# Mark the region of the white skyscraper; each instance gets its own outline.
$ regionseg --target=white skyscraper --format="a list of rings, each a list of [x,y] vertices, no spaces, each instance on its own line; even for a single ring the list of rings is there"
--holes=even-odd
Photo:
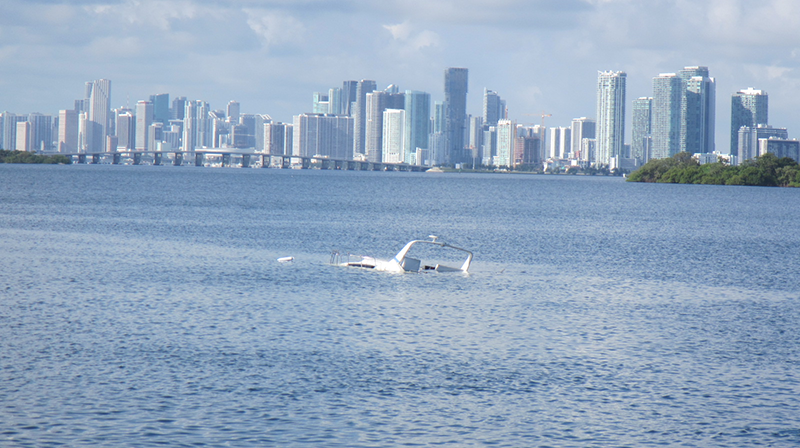
[[[135,136],[135,151],[146,151],[149,149],[148,130],[153,119],[153,104],[149,101],[141,100],[137,102],[135,113],[136,117]]]
[[[404,161],[405,117],[407,111],[399,109],[385,109],[383,112],[383,136],[382,147],[383,161],[389,163],[400,163]]]
[[[595,163],[606,165],[610,163],[611,158],[624,155],[625,105],[626,83],[626,73],[622,72],[605,71],[598,73],[597,106],[597,127],[596,132],[597,146]]]

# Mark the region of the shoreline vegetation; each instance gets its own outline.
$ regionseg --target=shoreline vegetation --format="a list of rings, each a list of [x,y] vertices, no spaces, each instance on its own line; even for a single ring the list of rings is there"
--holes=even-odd
[[[26,151],[0,150],[0,163],[15,164],[71,164],[71,159],[63,155],[41,155]]]
[[[633,182],[666,183],[722,185],[800,187],[800,164],[791,158],[785,157],[780,159],[770,152],[754,159],[748,160],[737,166],[730,166],[720,161],[702,165],[687,152],[681,152],[670,158],[651,160],[630,175],[626,181]]]

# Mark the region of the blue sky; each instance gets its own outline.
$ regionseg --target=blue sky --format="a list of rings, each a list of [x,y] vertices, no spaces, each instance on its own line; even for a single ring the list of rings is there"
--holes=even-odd
[[[800,91],[800,2],[789,0],[271,0],[108,0],[104,1],[2,0],[0,7],[0,111],[56,113],[83,95],[83,82],[100,78],[112,79],[112,107],[118,107],[163,92],[211,102],[212,108],[222,108],[232,98],[242,103],[242,112],[270,114],[275,120],[290,121],[293,114],[310,111],[311,93],[340,85],[344,79],[375,79],[381,88],[392,83],[403,89],[425,90],[441,101],[444,67],[452,66],[470,68],[469,113],[480,114],[483,88],[495,89],[508,103],[510,118],[538,124],[541,111],[552,114],[546,125],[568,125],[573,117],[595,116],[597,70],[621,70],[628,73],[627,108],[635,97],[652,95],[652,77],[690,65],[706,65],[717,80],[717,148],[728,148],[730,94],[747,87],[761,88],[770,94],[770,124],[789,128],[790,137],[800,137],[795,99]]]

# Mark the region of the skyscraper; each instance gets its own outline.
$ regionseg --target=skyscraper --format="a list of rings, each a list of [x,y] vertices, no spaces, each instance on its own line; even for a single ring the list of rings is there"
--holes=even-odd
[[[468,89],[468,68],[451,68],[445,69],[444,78],[445,131],[444,129],[446,145],[445,163],[459,163],[468,161],[469,157],[465,157],[465,131],[467,124],[466,106]]]
[[[101,130],[101,139],[104,143],[106,136],[111,135],[109,131],[111,118],[110,107],[111,81],[106,79],[100,79],[92,82],[90,98],[89,120],[93,121],[99,125]]]
[[[709,71],[707,67],[695,66],[685,68],[678,73],[682,84],[680,146],[682,151],[687,151],[691,153],[712,153],[715,149],[715,80],[709,76]]]
[[[571,134],[572,152],[580,160],[586,162],[590,162],[589,153],[585,151],[582,145],[583,139],[591,138],[595,138],[596,132],[596,124],[595,120],[584,117],[572,119],[571,128]]]
[[[153,121],[153,104],[149,101],[139,100],[136,105],[135,116],[136,114],[135,139],[135,151],[147,151],[149,148],[148,130]]]
[[[382,155],[383,162],[392,163],[400,163],[404,161],[404,145],[406,116],[406,111],[399,109],[385,109],[383,112],[383,122]]]
[[[651,158],[660,159],[671,157],[681,151],[680,143],[682,87],[681,79],[674,73],[666,73],[653,78],[653,96],[651,122],[651,133],[652,137]]]
[[[382,162],[383,134],[383,124],[384,110],[389,109],[403,109],[404,105],[404,94],[392,93],[391,86],[383,91],[374,91],[367,94],[366,99],[366,122],[365,135],[366,139],[365,148],[365,154],[368,160],[374,162]]]
[[[78,137],[78,112],[74,110],[59,110],[58,131],[58,136],[57,151],[61,153],[77,153]]]
[[[756,128],[759,124],[764,125],[768,125],[768,97],[767,93],[760,90],[756,90],[752,88],[739,91],[732,96],[731,117],[731,136],[730,155],[738,155],[738,137],[739,129],[744,126],[752,128]]]
[[[168,93],[164,93],[162,94],[150,95],[150,100],[153,105],[153,120],[163,124],[167,124],[170,118],[170,102]]]
[[[346,80],[348,81],[343,81],[343,85],[341,95],[341,108],[342,106],[341,114],[351,116],[353,112],[353,104],[357,98],[357,94],[358,82],[353,80]]]
[[[293,148],[292,155],[306,157],[317,155],[325,156],[336,159],[352,159],[353,137],[353,118],[341,115],[319,114],[301,114],[294,116],[293,139]]]
[[[129,151],[135,149],[135,130],[136,118],[131,111],[124,109],[117,114],[116,133],[118,139],[117,144],[118,151]]]
[[[491,126],[497,125],[498,120],[507,118],[505,113],[506,103],[497,93],[488,89],[484,89],[483,114],[483,121],[484,125]]]
[[[641,97],[633,101],[632,126],[631,157],[637,159],[643,163],[649,161],[652,139],[651,135],[652,123],[652,117],[653,97]]]
[[[405,131],[403,154],[402,158],[405,163],[412,163],[415,154],[417,149],[429,149],[431,112],[430,95],[426,92],[406,90],[404,97],[405,122],[404,133]],[[420,165],[420,160],[415,162]]]
[[[377,89],[377,83],[373,80],[362,80],[357,83],[356,98],[352,115],[354,119],[354,138],[353,157],[357,154],[366,154],[366,125],[367,121],[366,114],[367,107],[366,102],[366,96]],[[296,128],[294,133],[297,133]]]
[[[493,166],[511,168],[513,164],[514,155],[517,133],[517,126],[515,122],[507,119],[501,119],[496,126],[497,138],[496,156],[494,157]]]
[[[232,99],[227,105],[227,117],[228,123],[235,124],[239,123],[240,109],[240,103]]]
[[[626,80],[626,72],[620,72],[607,71],[598,73],[597,104],[597,153],[595,163],[608,165],[613,157],[624,156],[624,135]]]

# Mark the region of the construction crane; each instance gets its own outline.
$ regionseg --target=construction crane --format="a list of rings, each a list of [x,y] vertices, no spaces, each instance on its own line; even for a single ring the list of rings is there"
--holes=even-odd
[[[541,119],[541,125],[543,129],[544,127],[544,122],[546,117],[550,117],[553,115],[543,111],[539,114],[537,114],[527,113],[522,115],[531,116],[539,116]]]

